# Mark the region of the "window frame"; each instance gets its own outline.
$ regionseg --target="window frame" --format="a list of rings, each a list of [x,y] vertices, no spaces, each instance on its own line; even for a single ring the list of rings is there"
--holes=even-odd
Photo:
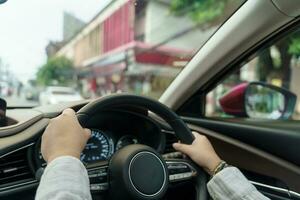
[[[212,119],[228,119],[223,117],[214,117],[206,116],[206,98],[209,92],[210,92],[214,89],[231,75],[236,72],[240,70],[243,66],[256,57],[262,51],[266,48],[270,47],[276,42],[288,35],[290,33],[299,29],[300,29],[300,17],[298,17],[286,24],[276,31],[271,33],[265,38],[259,42],[255,44],[250,48],[246,51],[241,53],[236,59],[226,66],[209,81],[200,88],[186,101],[175,111],[181,116],[188,117],[194,117]]]

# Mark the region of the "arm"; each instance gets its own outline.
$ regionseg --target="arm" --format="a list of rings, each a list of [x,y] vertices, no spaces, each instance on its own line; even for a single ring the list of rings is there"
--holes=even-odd
[[[215,200],[219,199],[226,200],[268,200],[268,198],[259,193],[255,187],[250,183],[238,169],[234,167],[229,167],[224,169],[216,174],[213,173],[217,167],[221,162],[221,160],[215,151],[208,139],[204,136],[194,132],[195,139],[191,145],[189,145],[178,143],[173,144],[173,147],[177,150],[187,155],[196,163],[200,166],[209,174],[213,176],[207,185],[210,196]]]
[[[37,200],[59,200],[63,199],[86,200],[90,200],[91,196],[89,188],[89,181],[86,169],[79,159],[82,151],[86,144],[86,143],[90,136],[90,131],[81,127],[77,119],[73,110],[67,109],[59,116],[51,121],[45,131],[42,137],[41,151],[44,159],[48,164],[41,179],[35,198]]]
[[[86,169],[85,168],[81,161],[74,157],[70,156],[62,156],[55,159],[47,166],[41,179],[40,184],[37,191],[35,199],[38,200],[50,199],[57,200],[62,199],[85,200],[90,200],[91,198],[89,187],[89,181]]]
[[[259,192],[257,190],[245,177],[237,168],[233,167],[229,167],[224,169],[218,173],[211,179],[207,185],[209,193],[213,199],[232,200],[268,200],[268,198],[264,196]]]

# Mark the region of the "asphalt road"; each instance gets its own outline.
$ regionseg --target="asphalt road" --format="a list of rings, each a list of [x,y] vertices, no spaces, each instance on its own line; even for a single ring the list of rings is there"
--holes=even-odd
[[[39,102],[30,100],[27,100],[24,95],[21,94],[20,96],[14,95],[13,95],[9,97],[3,97],[7,102],[7,106],[10,107],[35,107],[39,105]]]

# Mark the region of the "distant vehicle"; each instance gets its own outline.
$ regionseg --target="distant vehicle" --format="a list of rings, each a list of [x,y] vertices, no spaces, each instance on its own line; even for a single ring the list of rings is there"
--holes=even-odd
[[[24,88],[24,93],[26,100],[39,101],[40,90],[37,88],[32,86],[28,86]]]
[[[41,92],[39,96],[39,101],[41,105],[53,104],[57,104],[65,102],[76,101],[82,100],[83,99],[79,93],[77,92],[76,92],[74,88],[67,87],[53,86],[48,86],[45,91]]]

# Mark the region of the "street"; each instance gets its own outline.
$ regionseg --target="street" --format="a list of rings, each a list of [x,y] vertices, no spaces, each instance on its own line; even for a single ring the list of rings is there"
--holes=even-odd
[[[22,94],[20,96],[14,95],[13,95],[9,97],[4,97],[3,100],[4,98],[7,102],[7,106],[10,107],[35,107],[39,105],[40,104],[36,101],[28,100],[24,97],[26,96]]]

